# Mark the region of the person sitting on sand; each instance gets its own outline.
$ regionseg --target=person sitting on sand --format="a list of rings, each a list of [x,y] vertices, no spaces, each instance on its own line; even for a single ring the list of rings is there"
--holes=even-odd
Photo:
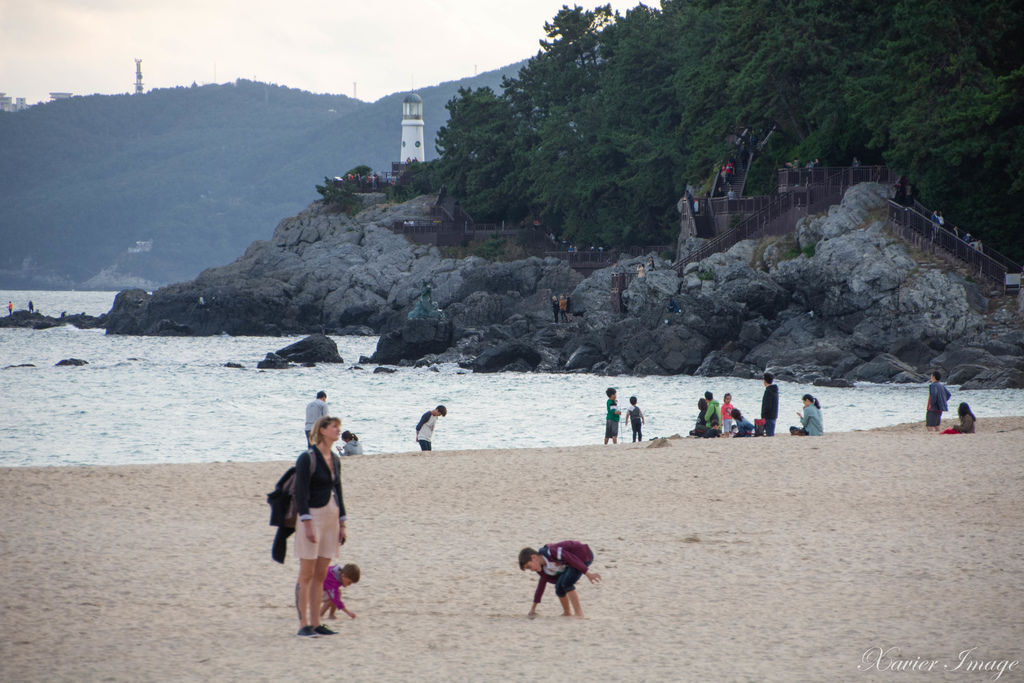
[[[721,436],[720,422],[717,414],[709,402],[706,413],[707,417],[707,429],[701,436],[704,438],[716,438]]]
[[[358,616],[346,608],[341,598],[341,589],[346,588],[360,580],[361,572],[357,565],[350,563],[343,566],[333,565],[329,567],[324,581],[321,611],[319,616],[323,617],[326,613],[328,619],[336,619],[336,611],[339,609],[354,620]]]
[[[735,437],[752,437],[754,430],[754,425],[744,417],[739,409],[733,408],[731,414],[736,428]]]
[[[802,415],[798,410],[797,415],[801,419],[802,427],[791,426],[790,431],[791,435],[798,436],[819,436],[823,434],[823,427],[822,418],[820,410],[820,404],[816,398],[809,394],[803,395],[804,410]]]
[[[950,428],[943,431],[942,434],[971,434],[975,433],[975,426],[976,418],[967,403],[961,402],[958,408],[959,423]]]
[[[342,433],[341,438],[344,444],[342,450],[342,454],[346,456],[357,455],[363,454],[363,448],[356,434],[347,430]]]
[[[547,544],[536,550],[530,547],[523,548],[519,554],[519,566],[522,571],[529,570],[538,573],[539,579],[531,608],[528,613],[531,618],[535,616],[547,583],[554,583],[556,592],[563,610],[562,616],[582,618],[583,614],[575,586],[580,576],[586,576],[591,583],[601,583],[601,574],[588,570],[594,559],[594,554],[589,545],[576,541],[569,540],[563,542]]]
[[[694,429],[689,432],[689,436],[693,436],[695,437],[702,436],[707,429],[707,421],[706,416],[708,404],[705,398],[699,398],[697,405],[699,411]]]

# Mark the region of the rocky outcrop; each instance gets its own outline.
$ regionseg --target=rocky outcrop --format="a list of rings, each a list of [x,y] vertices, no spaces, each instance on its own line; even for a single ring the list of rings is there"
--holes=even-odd
[[[82,313],[68,315],[63,313],[58,317],[48,316],[35,312],[30,312],[26,310],[16,310],[12,314],[0,316],[0,328],[12,328],[16,327],[40,330],[66,325],[71,325],[80,329],[91,329],[104,327],[107,323],[107,313],[99,316],[93,316]]]
[[[383,227],[396,220],[426,216],[431,198],[421,198],[399,206],[374,206],[351,218],[314,206],[279,225],[271,240],[254,243],[236,263],[204,272],[195,281],[157,290],[152,296],[139,289],[119,293],[107,322],[110,334],[288,334],[303,332],[375,331],[381,335],[372,364],[427,366],[450,362],[478,372],[520,371],[757,377],[768,369],[781,379],[826,386],[849,386],[854,382],[923,382],[934,368],[965,388],[1016,386],[1024,383],[1024,333],[1011,309],[986,317],[988,303],[975,286],[957,273],[917,262],[904,244],[888,234],[880,217],[888,188],[868,183],[850,189],[839,206],[799,221],[792,235],[759,243],[746,241],[677,272],[659,260],[644,278],[633,279],[622,295],[625,314],[610,310],[610,268],[583,279],[555,259],[532,258],[509,263],[448,259],[436,248],[413,244]],[[407,320],[426,280],[444,316],[440,319]],[[551,321],[550,296],[571,291],[573,322],[556,324]],[[284,348],[261,363],[261,367],[289,367]],[[621,256],[618,263],[629,272],[648,257]]]
[[[446,257],[437,248],[413,243],[388,228],[396,220],[427,218],[434,197],[420,197],[404,204],[371,206],[354,217],[328,211],[318,201],[297,216],[281,221],[270,240],[254,242],[235,263],[202,272],[194,281],[164,287],[149,295],[139,289],[120,293],[109,315],[108,333],[140,335],[186,333],[196,335],[276,335],[318,332],[334,334],[354,329],[379,333],[398,330],[419,296],[424,281],[431,283],[433,297],[442,310],[461,303],[466,305],[451,317],[456,325],[476,326],[483,321],[496,322],[515,311],[540,318],[550,313],[542,304],[549,293],[569,291],[583,278],[558,259],[532,258],[509,263],[495,263],[472,257],[458,260]],[[477,293],[499,296],[499,303],[469,298]]]

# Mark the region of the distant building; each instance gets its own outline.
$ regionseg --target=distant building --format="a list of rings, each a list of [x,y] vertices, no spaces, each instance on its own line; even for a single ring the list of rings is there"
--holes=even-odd
[[[25,97],[16,98],[12,103],[12,98],[4,93],[0,92],[0,111],[12,112],[16,112],[24,110],[28,108]]]
[[[424,124],[422,115],[423,103],[422,98],[415,93],[411,93],[403,99],[402,137],[400,158],[400,163],[406,163],[412,161],[425,161]]]
[[[50,92],[50,100],[53,101],[59,100],[66,99],[73,97],[73,93],[67,92]]]

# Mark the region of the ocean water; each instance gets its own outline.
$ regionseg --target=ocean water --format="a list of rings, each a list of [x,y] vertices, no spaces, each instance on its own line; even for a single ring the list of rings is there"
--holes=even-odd
[[[645,438],[688,432],[696,418],[696,400],[708,389],[719,399],[729,391],[735,405],[751,418],[758,416],[763,387],[759,380],[691,377],[616,377],[514,373],[476,375],[452,365],[431,369],[400,368],[393,374],[373,374],[373,365],[355,366],[360,355],[372,355],[376,337],[334,337],[345,364],[260,372],[255,366],[265,355],[302,338],[230,337],[123,337],[65,326],[46,330],[0,329],[0,466],[56,466],[287,460],[301,451],[305,404],[321,389],[327,391],[331,414],[342,418],[343,428],[357,432],[368,455],[416,450],[414,427],[422,412],[443,402],[449,415],[440,419],[434,435],[435,450],[447,450],[599,444],[603,441],[606,387],[616,386],[621,407],[635,394],[646,416]],[[851,389],[830,389],[780,382],[780,431],[796,421],[803,393],[812,393],[821,401],[826,431],[846,431],[924,420],[927,385],[859,385]],[[115,292],[0,292],[0,300],[25,309],[30,298],[43,313],[102,313],[110,310]],[[951,404],[968,401],[977,416],[1024,415],[1024,390],[958,392],[954,386]],[[78,367],[54,367],[58,360],[79,357],[90,364]],[[628,424],[620,427],[620,444],[631,440]],[[223,367],[226,362],[242,363],[242,370]]]

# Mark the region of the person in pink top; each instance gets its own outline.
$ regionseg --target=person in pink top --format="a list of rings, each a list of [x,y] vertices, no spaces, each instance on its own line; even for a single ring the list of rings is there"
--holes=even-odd
[[[323,600],[320,614],[322,618],[330,610],[327,619],[336,619],[336,610],[339,609],[354,620],[358,616],[346,608],[341,598],[341,590],[359,581],[361,573],[357,565],[350,563],[343,566],[333,565],[329,567],[323,585]]]
[[[727,393],[724,395],[723,404],[721,405],[722,425],[722,432],[723,436],[730,435],[732,431],[733,421],[732,412],[734,408],[731,402],[732,398],[731,394]]]

